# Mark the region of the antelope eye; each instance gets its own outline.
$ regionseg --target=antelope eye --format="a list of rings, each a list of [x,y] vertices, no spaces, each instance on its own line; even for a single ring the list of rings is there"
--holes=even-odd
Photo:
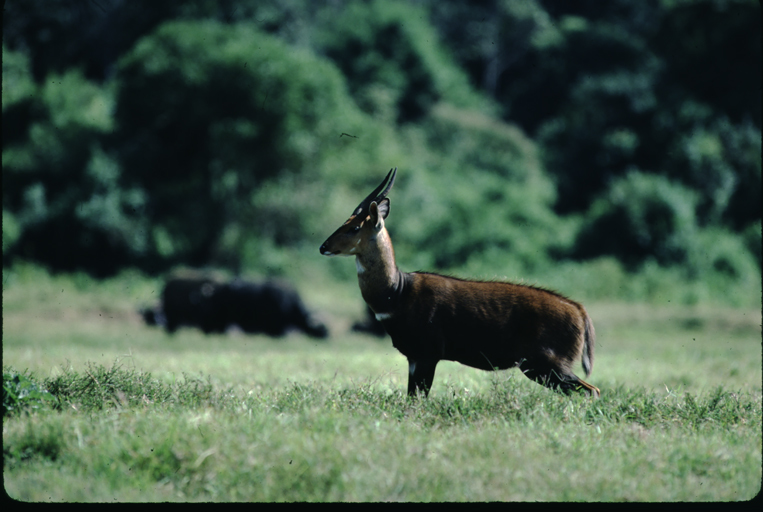
[[[358,226],[354,226],[351,230],[352,233],[356,233],[356,232],[360,231],[361,227],[359,224]]]

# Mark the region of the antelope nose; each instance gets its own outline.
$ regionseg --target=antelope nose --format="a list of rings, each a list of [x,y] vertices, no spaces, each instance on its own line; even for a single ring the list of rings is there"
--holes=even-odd
[[[321,245],[319,250],[322,255],[330,255],[331,253],[331,252],[327,250],[325,243]]]

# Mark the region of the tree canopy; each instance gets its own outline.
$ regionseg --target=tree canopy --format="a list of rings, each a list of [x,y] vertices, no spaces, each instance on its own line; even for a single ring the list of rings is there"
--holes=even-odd
[[[3,264],[26,258],[60,270],[81,269],[103,277],[130,265],[155,273],[179,264],[223,266],[235,271],[264,265],[264,254],[297,253],[322,241],[326,217],[337,218],[391,166],[402,167],[395,194],[410,207],[405,220],[395,224],[395,242],[411,250],[411,264],[439,269],[505,273],[541,270],[557,262],[615,258],[631,273],[654,263],[692,279],[710,274],[732,279],[761,279],[761,45],[760,4],[753,0],[552,1],[546,0],[358,1],[261,0],[208,2],[45,2],[7,2],[3,24]]]

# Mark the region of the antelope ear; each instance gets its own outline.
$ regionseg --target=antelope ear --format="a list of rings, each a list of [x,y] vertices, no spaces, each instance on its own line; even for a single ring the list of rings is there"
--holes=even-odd
[[[377,228],[381,227],[383,219],[388,215],[389,211],[389,200],[385,198],[378,203],[374,201],[369,206],[369,214],[371,223]]]
[[[382,199],[378,204],[378,211],[383,219],[386,219],[389,213],[390,207],[390,200],[387,198]]]

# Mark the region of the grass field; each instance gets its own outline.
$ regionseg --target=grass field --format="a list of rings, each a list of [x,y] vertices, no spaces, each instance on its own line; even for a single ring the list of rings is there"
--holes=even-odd
[[[586,304],[597,329],[596,361],[589,381],[603,391],[601,400],[558,395],[524,378],[517,370],[489,373],[446,362],[440,363],[429,400],[409,400],[404,395],[408,365],[388,341],[352,333],[348,326],[363,313],[357,287],[329,285],[301,289],[306,302],[322,313],[333,334],[327,343],[294,334],[278,340],[239,334],[205,336],[199,331],[183,328],[174,337],[142,324],[136,308],[156,301],[162,283],[131,273],[100,283],[79,275],[50,276],[34,267],[19,266],[3,274],[3,372],[24,372],[59,395],[62,408],[7,415],[3,422],[5,492],[15,499],[26,501],[729,501],[753,499],[761,485],[761,310],[612,303]]]

